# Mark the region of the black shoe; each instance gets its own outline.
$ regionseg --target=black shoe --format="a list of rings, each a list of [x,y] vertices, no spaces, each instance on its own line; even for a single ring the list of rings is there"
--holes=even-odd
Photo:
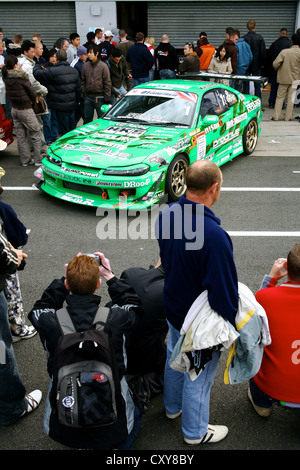
[[[295,119],[300,120],[300,115],[298,116],[296,116]]]
[[[269,109],[274,109],[274,105],[272,104],[270,104],[269,107]]]

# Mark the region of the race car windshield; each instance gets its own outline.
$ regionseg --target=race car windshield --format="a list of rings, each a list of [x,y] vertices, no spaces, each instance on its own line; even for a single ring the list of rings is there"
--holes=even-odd
[[[191,127],[197,103],[198,98],[195,93],[171,91],[159,90],[133,89],[105,115],[104,119],[131,122],[129,121],[147,123],[151,125],[161,125],[182,126]]]

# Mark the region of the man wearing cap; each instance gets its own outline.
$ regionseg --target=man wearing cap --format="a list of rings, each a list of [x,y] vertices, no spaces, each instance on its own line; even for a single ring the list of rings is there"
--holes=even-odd
[[[102,61],[106,62],[108,60],[112,50],[115,46],[111,43],[111,41],[113,37],[113,33],[109,30],[107,31],[105,31],[104,36],[105,39],[104,40],[98,47],[99,47],[99,55]]]
[[[79,46],[77,50],[77,57],[72,61],[70,65],[76,69],[79,73],[81,79],[81,75],[82,69],[84,64],[87,59],[87,49],[83,46]]]

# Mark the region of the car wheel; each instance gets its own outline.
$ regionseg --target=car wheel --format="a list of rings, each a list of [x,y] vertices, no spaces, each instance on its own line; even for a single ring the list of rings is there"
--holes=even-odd
[[[258,125],[256,119],[252,119],[247,125],[244,131],[243,136],[243,144],[244,152],[246,155],[250,155],[254,150],[256,146],[258,138]]]
[[[188,166],[188,162],[187,158],[183,155],[176,155],[172,161],[169,165],[166,176],[165,189],[168,196],[169,202],[173,202],[178,200],[184,193],[186,188],[185,179],[186,173]]]

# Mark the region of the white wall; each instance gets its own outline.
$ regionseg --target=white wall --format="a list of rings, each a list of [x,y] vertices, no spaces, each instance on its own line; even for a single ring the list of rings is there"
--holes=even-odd
[[[298,1],[296,14],[295,27],[295,33],[299,27],[300,29],[300,1]]]
[[[117,27],[117,17],[116,2],[102,2],[76,1],[75,4],[76,12],[77,32],[81,38],[81,44],[84,44],[86,41],[86,35],[90,28],[102,27],[106,30],[110,30]]]

